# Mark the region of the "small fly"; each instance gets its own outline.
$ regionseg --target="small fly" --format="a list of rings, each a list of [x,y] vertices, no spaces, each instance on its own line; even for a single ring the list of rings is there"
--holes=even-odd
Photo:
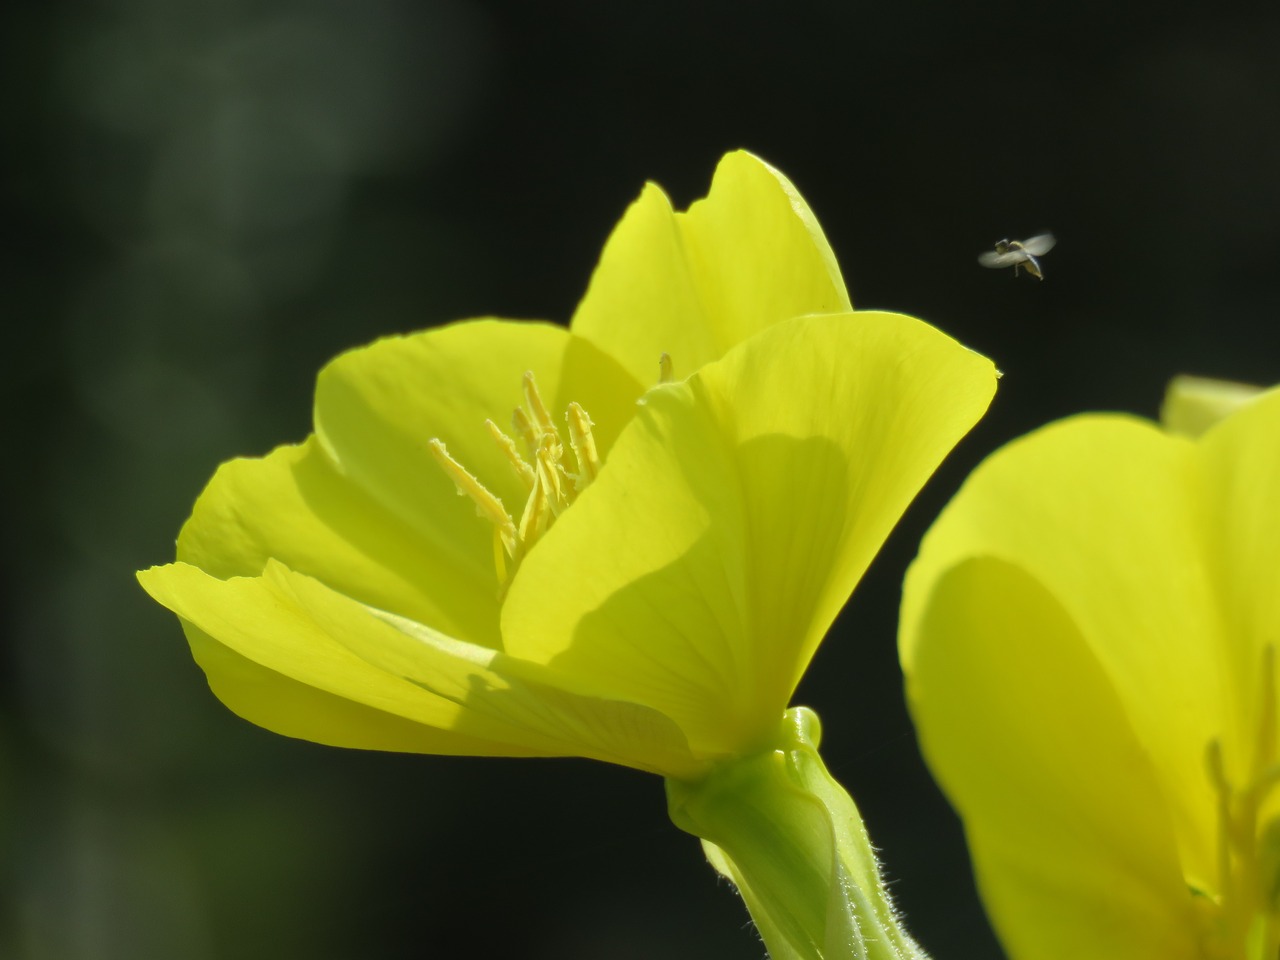
[[[985,267],[998,268],[1013,266],[1015,278],[1021,268],[1041,281],[1044,277],[1038,258],[1047,253],[1057,242],[1052,234],[1047,233],[1032,237],[1024,241],[1004,239],[997,241],[993,251],[987,251],[979,255],[978,262]]]

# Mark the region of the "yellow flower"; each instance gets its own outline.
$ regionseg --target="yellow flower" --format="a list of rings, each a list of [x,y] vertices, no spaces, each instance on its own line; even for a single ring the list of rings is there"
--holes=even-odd
[[[1280,392],[1273,389],[1192,440],[1130,417],[1089,415],[1051,425],[1005,447],[980,466],[934,525],[906,579],[900,641],[909,697],[926,757],[963,819],[982,895],[1010,956],[1016,960],[1063,958],[1274,960],[1280,951],[1280,773],[1276,648],[1280,641]]]
[[[338,357],[319,374],[313,433],[304,443],[223,465],[202,494],[178,541],[177,562],[140,573],[146,591],[180,617],[193,652],[218,697],[237,714],[282,734],[343,746],[443,754],[593,757],[677,778],[696,779],[718,761],[771,744],[795,686],[830,623],[903,509],[940,460],[986,408],[995,385],[992,365],[916,319],[884,313],[852,311],[831,251],[807,206],[783,176],[748,153],[723,159],[708,198],[677,214],[657,187],[648,186],[613,233],[570,327],[481,319],[383,341]]]

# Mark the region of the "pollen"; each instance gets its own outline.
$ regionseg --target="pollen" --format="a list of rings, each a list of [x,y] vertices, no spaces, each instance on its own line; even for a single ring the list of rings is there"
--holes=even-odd
[[[1280,782],[1280,759],[1277,755],[1277,700],[1274,646],[1263,649],[1256,706],[1256,724],[1247,773],[1242,783],[1233,783],[1228,774],[1221,741],[1215,738],[1206,747],[1207,770],[1217,802],[1218,888],[1205,955],[1212,958],[1274,958],[1280,955],[1280,820],[1263,817],[1273,791]]]
[[[479,480],[449,454],[442,440],[432,439],[428,444],[439,466],[454,483],[459,495],[472,499],[478,514],[493,524],[495,567],[503,592],[522,559],[552,524],[599,475],[601,462],[592,429],[594,425],[585,409],[575,401],[568,404],[565,415],[569,449],[573,456],[572,473],[564,464],[565,442],[540,393],[532,371],[523,374],[521,388],[524,403],[514,410],[511,423],[514,437],[503,431],[492,419],[483,424],[522,486],[526,499],[518,520],[512,517],[499,497],[490,492]]]

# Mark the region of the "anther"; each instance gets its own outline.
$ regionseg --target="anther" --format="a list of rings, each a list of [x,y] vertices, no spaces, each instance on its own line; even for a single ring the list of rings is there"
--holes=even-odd
[[[494,526],[494,560],[503,595],[509,582],[507,557],[512,572],[552,523],[596,476],[601,467],[589,416],[578,403],[569,403],[566,415],[570,444],[577,462],[577,474],[570,474],[562,463],[565,444],[540,395],[533,373],[527,370],[522,379],[523,406],[515,408],[511,419],[515,440],[490,420],[485,420],[485,427],[528,494],[517,525],[498,498],[451,456],[439,438],[428,441],[433,456],[455,485],[459,495],[471,498],[480,516],[489,520]],[[523,457],[518,448],[519,442],[526,448]]]
[[[516,435],[524,444],[529,458],[534,459],[538,448],[538,432],[523,409],[518,407],[513,410],[512,419],[512,428]]]
[[[1216,796],[1218,812],[1218,839],[1217,846],[1220,893],[1225,900],[1231,900],[1233,881],[1231,849],[1233,832],[1231,804],[1232,788],[1226,776],[1221,743],[1218,738],[1211,739],[1206,748],[1206,768]]]
[[[1217,923],[1214,939],[1220,948],[1213,956],[1276,958],[1280,945],[1280,917],[1277,913],[1277,901],[1280,896],[1280,827],[1273,818],[1261,823],[1268,797],[1280,782],[1280,765],[1276,757],[1277,704],[1274,649],[1269,645],[1262,650],[1260,685],[1256,692],[1255,727],[1248,754],[1249,768],[1237,772],[1236,783],[1228,774],[1225,750],[1220,738],[1211,738],[1206,747],[1206,770],[1216,799],[1218,891],[1215,898]],[[1245,943],[1266,944],[1260,953]]]
[[[519,543],[532,545],[549,526],[552,518],[549,507],[547,493],[542,483],[538,482],[531,491],[520,519],[519,530]]]
[[[534,424],[540,434],[557,434],[556,427],[540,396],[532,371],[526,371],[523,376],[522,381],[523,394]]]
[[[436,437],[427,443],[437,462],[454,483],[459,496],[469,497],[476,506],[478,514],[493,523],[501,536],[502,543],[508,554],[514,556],[517,546],[517,532],[515,524],[503,505],[501,500],[490,492],[449,454],[444,443]]]
[[[544,434],[541,439],[538,455],[535,461],[538,480],[537,485],[546,493],[547,505],[554,516],[558,516],[562,510],[570,504],[562,479],[563,470],[559,462],[563,454],[563,449],[557,436],[553,434]]]
[[[491,435],[508,460],[514,471],[523,483],[526,492],[532,489],[536,480],[536,474],[533,468],[519,453],[516,447],[515,441],[508,436],[490,419],[486,419],[485,423]]]
[[[659,356],[659,384],[671,383],[673,379],[673,362],[671,357],[668,353],[664,352]]]
[[[576,402],[570,402],[567,408],[566,415],[570,446],[573,451],[577,466],[577,474],[575,478],[575,490],[579,492],[596,479],[600,466],[595,440],[591,429],[593,424],[583,407]]]

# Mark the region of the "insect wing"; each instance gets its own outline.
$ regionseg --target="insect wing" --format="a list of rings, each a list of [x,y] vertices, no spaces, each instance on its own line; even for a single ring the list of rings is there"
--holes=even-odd
[[[1056,238],[1051,234],[1048,233],[1032,237],[1022,242],[1022,248],[1028,253],[1034,256],[1041,256],[1048,252],[1056,243]]]
[[[1014,265],[1027,261],[1027,254],[1021,250],[1011,250],[1004,253],[993,251],[986,251],[979,255],[978,262],[985,267],[994,268],[1000,268]]]

